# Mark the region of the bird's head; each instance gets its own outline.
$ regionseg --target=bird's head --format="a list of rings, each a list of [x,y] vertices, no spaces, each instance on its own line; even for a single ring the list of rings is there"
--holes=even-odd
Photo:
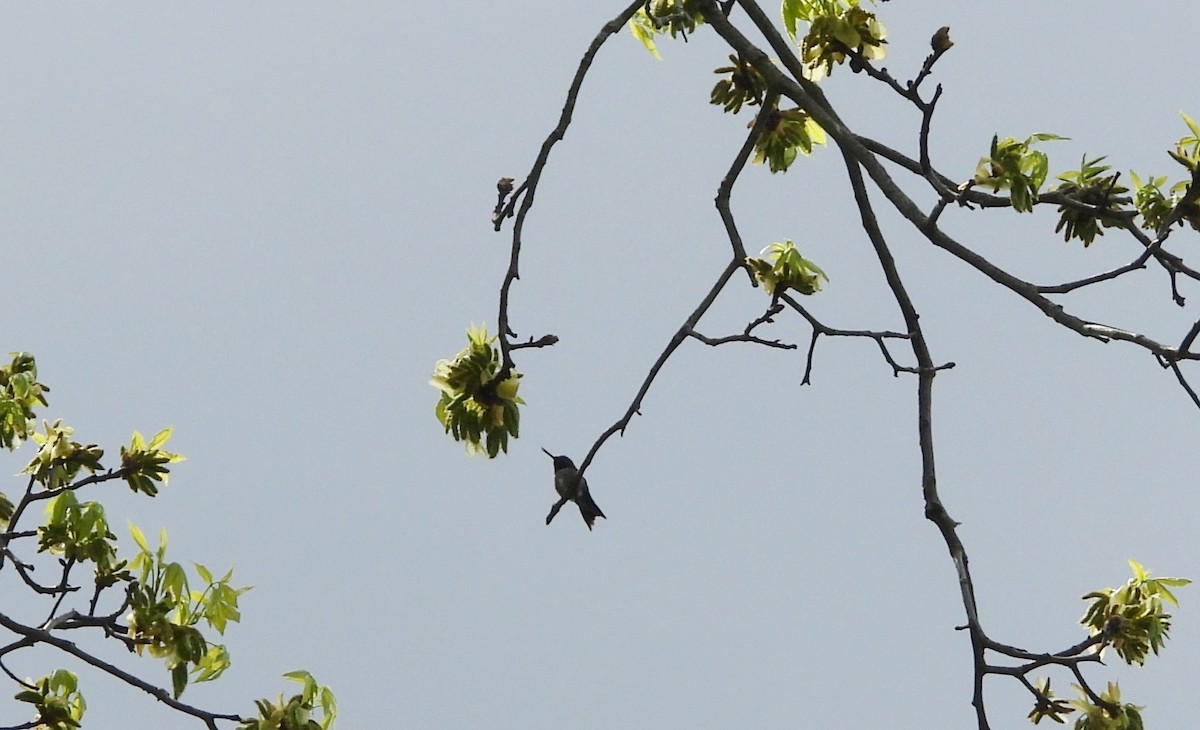
[[[575,466],[573,462],[569,457],[556,455],[552,454],[543,447],[542,451],[552,458],[554,470],[557,471],[564,469],[575,469]]]

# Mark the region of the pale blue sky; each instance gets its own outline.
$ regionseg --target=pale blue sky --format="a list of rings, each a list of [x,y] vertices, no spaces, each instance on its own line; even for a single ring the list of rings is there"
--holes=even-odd
[[[0,12],[0,286],[7,307],[2,348],[36,353],[56,416],[115,456],[131,431],[176,426],[172,445],[188,457],[156,500],[134,499],[120,486],[99,493],[114,524],[168,529],[175,559],[201,562],[255,586],[227,638],[235,665],[217,685],[189,687],[186,701],[249,715],[253,699],[290,689],[277,675],[303,666],[338,692],[343,727],[488,728],[972,727],[970,655],[951,561],[920,500],[913,378],[894,379],[872,343],[822,340],[811,387],[799,388],[808,329],[786,316],[768,333],[803,345],[799,352],[686,343],[664,369],[625,437],[610,440],[587,473],[605,520],[590,534],[574,514],[542,524],[554,496],[550,463],[538,447],[579,457],[624,412],[651,362],[713,282],[729,253],[711,200],[750,118],[723,116],[706,98],[727,53],[707,32],[663,47],[659,63],[623,32],[599,54],[566,140],[554,151],[530,219],[510,316],[520,336],[559,335],[557,347],[517,353],[525,401],[521,436],[501,460],[469,459],[433,419],[432,365],[461,349],[470,322],[493,325],[510,239],[488,225],[498,177],[523,178],[557,116],[580,52],[620,5],[540,1],[500,4],[378,3],[7,4]],[[937,359],[959,365],[937,378],[934,420],[941,494],[971,555],[984,626],[998,641],[1054,651],[1079,641],[1083,592],[1125,582],[1129,556],[1157,572],[1200,578],[1194,460],[1200,417],[1171,377],[1140,348],[1084,341],[882,215]],[[1185,131],[1178,111],[1200,112],[1194,84],[1196,5],[1133,13],[1128,3],[1025,3],[886,3],[878,9],[892,36],[886,65],[904,79],[916,72],[936,28],[950,24],[956,45],[930,79],[947,87],[934,126],[936,165],[964,180],[993,136],[1055,132],[1073,139],[1045,146],[1055,170],[1073,169],[1084,152],[1145,174],[1179,174],[1164,153]],[[898,330],[902,323],[857,224],[837,152],[824,150],[783,176],[747,170],[733,200],[749,250],[790,237],[831,275],[827,290],[807,303],[831,326]],[[991,259],[1040,284],[1075,278],[1133,259],[1133,243],[1110,233],[1086,251],[1053,235],[1054,215],[948,212],[945,227]],[[1098,686],[1111,675],[1156,728],[1190,717],[1200,633],[1200,596],[1185,588],[1172,643],[1142,671],[1091,671]],[[1170,304],[1166,277],[1155,269],[1065,301],[1079,315],[1176,341],[1195,317],[1196,287],[1185,311]],[[850,127],[913,151],[919,118],[878,84],[839,68],[824,86]],[[91,728],[127,727],[132,713],[159,728],[199,726],[85,671]],[[738,331],[766,305],[762,292],[735,284],[699,327],[712,337]],[[1020,727],[1030,706],[1016,682],[990,679],[987,694],[995,727]],[[37,677],[55,665],[30,661],[13,669]],[[1172,241],[1189,263],[1194,233]],[[141,661],[143,675],[167,680],[154,661]],[[14,474],[30,455],[3,457]],[[0,724],[27,719],[2,709]]]

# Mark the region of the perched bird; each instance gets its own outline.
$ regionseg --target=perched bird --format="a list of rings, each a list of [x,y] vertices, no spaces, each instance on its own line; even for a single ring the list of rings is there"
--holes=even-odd
[[[552,507],[546,519],[548,526],[562,507],[569,501],[575,501],[588,528],[591,530],[597,517],[607,518],[591,497],[586,480],[580,476],[572,460],[565,456],[557,456],[552,454],[543,447],[542,451],[553,459],[555,488],[560,498]]]
[[[935,55],[939,55],[949,50],[954,44],[949,35],[950,31],[949,26],[943,26],[931,37],[931,46]]]

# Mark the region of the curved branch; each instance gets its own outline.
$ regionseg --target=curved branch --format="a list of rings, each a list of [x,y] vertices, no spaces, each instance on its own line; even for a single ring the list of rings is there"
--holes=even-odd
[[[574,108],[584,80],[597,53],[610,36],[621,30],[643,4],[642,0],[634,1],[620,14],[605,24],[591,42],[581,59],[569,89],[558,123],[543,143],[529,174],[521,185],[515,190],[503,211],[498,210],[493,216],[495,230],[499,231],[504,219],[511,216],[519,198],[520,206],[513,225],[510,263],[501,287],[497,328],[499,337],[502,360],[501,380],[506,379],[514,364],[511,359],[509,337],[515,335],[509,326],[508,309],[508,298],[511,285],[519,276],[519,258],[521,246],[521,234],[526,216],[532,206],[537,186],[553,146],[563,139],[572,119]]]
[[[760,109],[742,146],[718,188],[718,193],[714,202],[724,225],[732,247],[734,260],[742,261],[748,257],[731,211],[731,198],[733,186],[750,157],[756,142],[764,130],[771,115],[776,107],[779,96],[777,92],[769,92],[761,104]],[[746,271],[752,286],[757,287],[758,283],[753,274],[747,267]]]
[[[658,373],[679,345],[683,342],[715,300],[736,270],[743,267],[740,260],[732,260],[722,272],[708,293],[694,311],[672,337],[649,371],[631,404],[623,416],[600,435],[579,467],[579,474],[583,473],[605,441],[618,432],[622,434],[634,416],[640,414],[641,403]]]
[[[598,437],[578,469],[581,476],[608,437],[618,432],[622,434],[634,416],[640,412],[641,403],[658,372],[682,341],[695,333],[695,327],[737,269],[743,268],[746,254],[731,208],[732,189],[749,160],[754,144],[771,109],[775,106],[773,100],[777,95],[771,94],[772,103],[764,103],[749,134],[731,163],[730,167],[719,186],[714,202],[723,223],[733,251],[733,257],[699,305],[675,333],[664,350],[651,368],[633,401],[623,416]],[[744,333],[749,336],[753,323]],[[751,285],[757,285],[751,273]],[[723,11],[718,11],[722,18],[727,17]]]
[[[181,702],[172,697],[168,691],[147,682],[79,648],[73,643],[60,638],[48,631],[23,625],[0,613],[0,625],[32,642],[52,646],[101,671],[149,694],[159,701],[174,709],[202,720],[211,728],[216,729],[215,720],[226,720],[242,723],[250,721],[236,714],[209,712]]]
[[[968,621],[975,671],[975,688],[973,701],[980,730],[989,728],[983,699],[982,684],[986,664],[984,654],[986,638],[979,619],[967,554],[956,530],[959,523],[952,519],[941,501],[937,486],[932,424],[932,390],[936,369],[919,321],[919,316],[908,294],[872,209],[859,163],[844,146],[842,154],[860,214],[862,227],[868,236],[883,270],[889,287],[908,327],[911,346],[918,365],[917,422],[922,468],[922,491],[925,503],[925,516],[936,525],[941,533],[956,569],[962,601]]]
[[[877,344],[886,362],[893,370],[893,375],[897,377],[900,372],[919,373],[920,369],[900,365],[895,361],[885,343],[885,339],[910,339],[910,335],[891,331],[851,330],[838,329],[827,326],[821,322],[789,294],[783,293],[779,297],[808,321],[813,331],[806,363],[806,369],[800,385],[811,384],[811,374],[816,343],[821,335],[849,337],[863,337],[873,339]],[[935,369],[945,369],[955,367],[953,362]]]

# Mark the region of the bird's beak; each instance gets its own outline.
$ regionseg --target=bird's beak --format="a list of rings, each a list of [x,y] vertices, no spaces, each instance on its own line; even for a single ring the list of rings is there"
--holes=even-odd
[[[557,458],[542,446],[541,450],[553,459],[553,458]]]

